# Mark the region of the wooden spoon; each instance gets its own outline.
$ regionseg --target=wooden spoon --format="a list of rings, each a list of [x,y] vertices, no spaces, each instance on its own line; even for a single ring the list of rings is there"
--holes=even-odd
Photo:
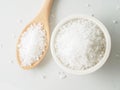
[[[20,38],[19,36],[16,49],[17,59],[19,64],[23,69],[28,70],[34,68],[36,66],[42,61],[46,54],[48,50],[50,37],[49,28],[49,17],[50,11],[53,1],[54,0],[45,0],[43,5],[38,15],[26,26],[20,35]],[[46,41],[47,45],[45,46],[45,50],[42,55],[39,59],[40,60],[36,60],[35,62],[28,66],[23,66],[21,60],[21,59],[19,51],[19,47],[18,46],[20,42],[22,35],[22,34],[28,30],[28,27],[31,27],[29,26],[35,23],[41,23],[43,26],[46,33],[46,35],[47,43]]]

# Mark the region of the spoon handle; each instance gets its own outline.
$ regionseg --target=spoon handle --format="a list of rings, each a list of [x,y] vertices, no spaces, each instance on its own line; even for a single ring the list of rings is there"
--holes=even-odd
[[[49,18],[49,16],[52,4],[53,4],[53,0],[44,0],[44,2],[40,12],[41,15],[42,13],[44,17]]]

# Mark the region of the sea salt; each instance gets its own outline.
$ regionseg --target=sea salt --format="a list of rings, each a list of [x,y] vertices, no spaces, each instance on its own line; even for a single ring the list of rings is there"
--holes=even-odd
[[[103,33],[98,25],[92,21],[82,18],[78,19],[75,19],[64,24],[60,27],[57,34],[55,38],[55,43],[54,47],[55,49],[56,55],[60,61],[65,67],[75,70],[85,70],[94,66],[103,58],[105,52],[106,44],[105,38]]]
[[[10,62],[12,65],[14,61],[12,60],[10,60]]]
[[[59,76],[60,79],[64,79],[68,76],[63,72],[60,72],[59,73],[58,72]]]
[[[94,17],[94,14],[91,14],[92,17]]]
[[[46,75],[45,74],[41,74],[41,77],[42,79],[46,79]]]
[[[35,61],[39,60],[39,59],[44,51],[45,50],[46,42],[46,34],[42,24],[38,23],[33,23],[35,24],[30,25],[30,27],[28,27],[27,31],[23,33],[19,44],[18,46],[19,50],[19,53],[21,60],[23,66],[28,66],[35,62]]]
[[[88,7],[91,7],[91,5],[89,4],[85,5]]]
[[[113,20],[114,25],[115,24],[118,24],[118,21],[117,20]]]
[[[19,18],[18,23],[22,24],[24,22],[22,21],[24,20],[20,19]]]

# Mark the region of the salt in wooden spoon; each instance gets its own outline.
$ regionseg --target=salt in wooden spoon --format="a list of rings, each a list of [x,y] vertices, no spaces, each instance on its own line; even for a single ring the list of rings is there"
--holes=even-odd
[[[49,28],[49,17],[50,11],[53,1],[54,0],[45,0],[43,5],[38,15],[26,26],[20,35],[20,38],[19,36],[16,49],[17,59],[19,64],[23,69],[27,70],[31,69],[35,67],[42,61],[46,54],[48,50],[50,37]],[[30,65],[28,66],[23,66],[21,61],[20,54],[18,48],[19,50],[18,46],[20,42],[20,40],[22,36],[23,33],[27,31],[27,30],[30,26],[31,25],[35,23],[41,23],[43,26],[46,33],[47,45],[45,46],[45,50],[39,60],[37,60]]]

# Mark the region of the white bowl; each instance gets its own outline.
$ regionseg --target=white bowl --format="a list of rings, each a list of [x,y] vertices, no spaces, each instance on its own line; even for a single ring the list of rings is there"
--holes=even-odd
[[[111,48],[111,40],[110,35],[108,31],[104,25],[98,20],[95,18],[90,16],[80,15],[74,15],[76,16],[72,16],[68,17],[60,22],[55,28],[52,34],[51,41],[51,52],[54,59],[59,66],[65,71],[69,73],[71,73],[77,75],[83,75],[88,74],[94,72],[104,65],[104,64],[107,60],[110,54]],[[57,57],[55,53],[54,44],[55,37],[57,33],[59,28],[65,23],[74,19],[77,19],[75,18],[79,19],[80,18],[84,18],[92,21],[96,23],[101,29],[104,34],[106,41],[106,48],[105,53],[101,61],[99,62],[94,66],[90,68],[83,71],[73,70],[63,65]]]

